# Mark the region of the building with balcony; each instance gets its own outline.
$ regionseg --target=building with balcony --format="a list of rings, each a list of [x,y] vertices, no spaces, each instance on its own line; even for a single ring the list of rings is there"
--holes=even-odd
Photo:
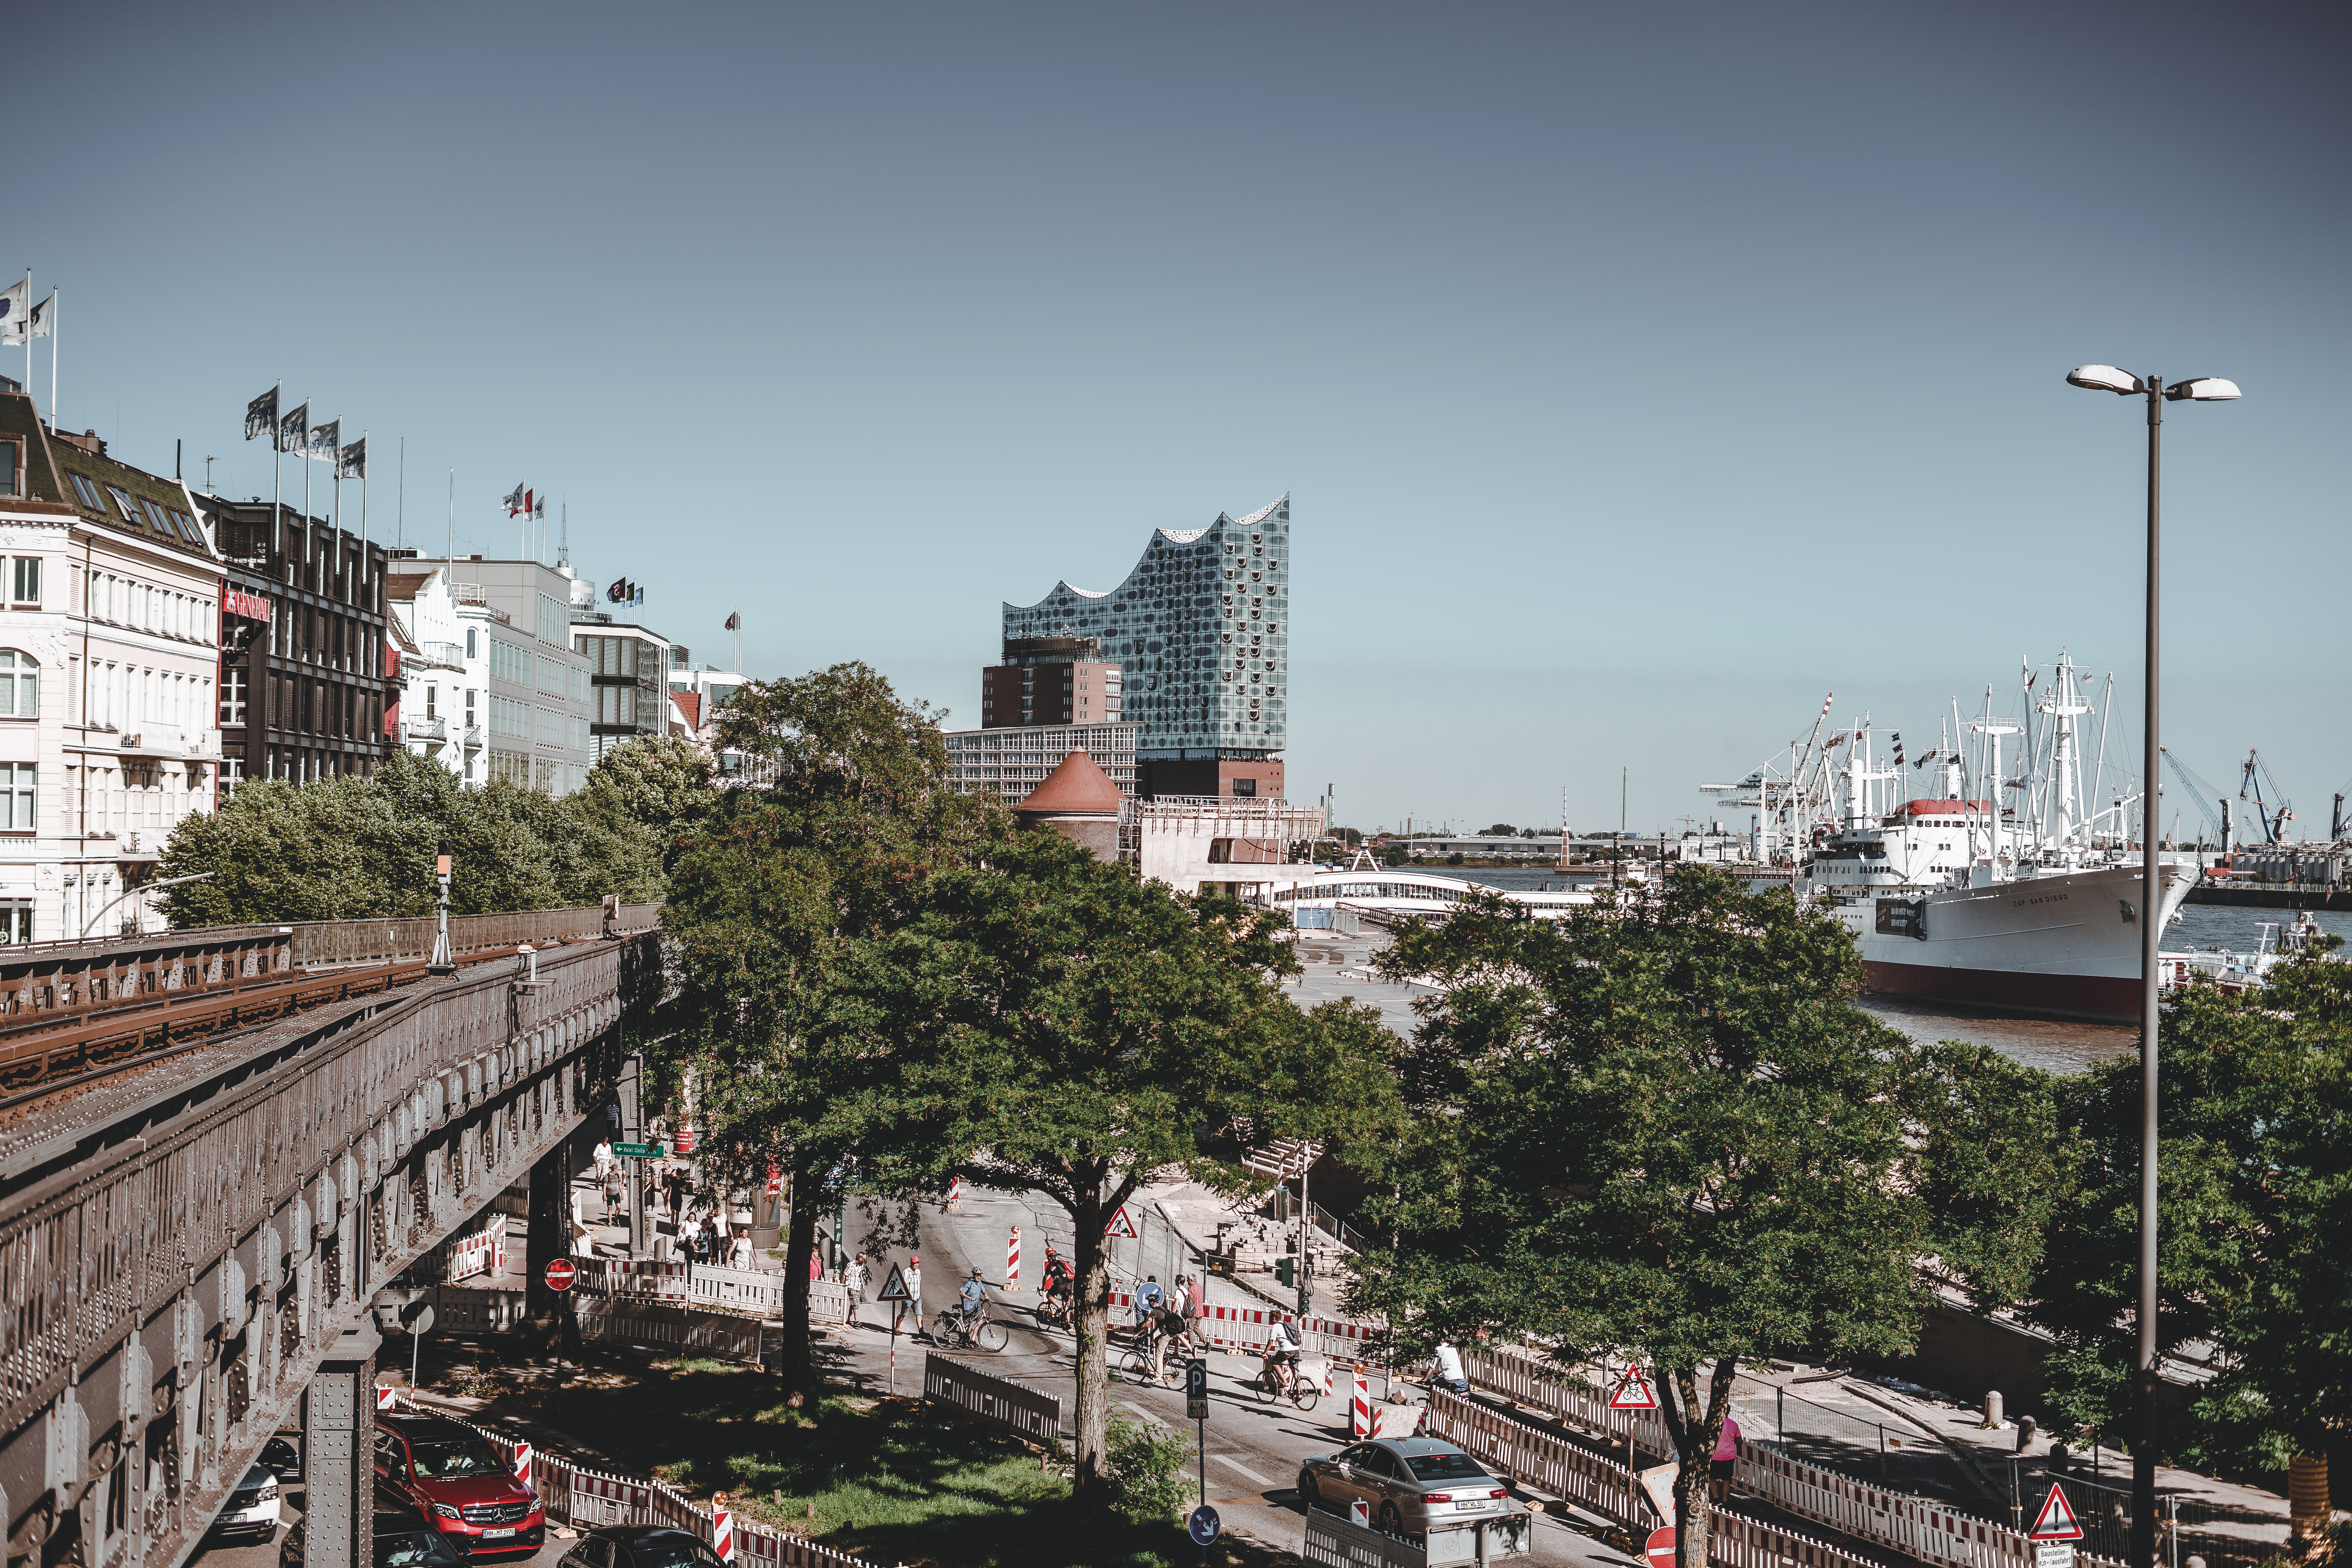
[[[588,667],[571,638],[572,617],[593,598],[593,586],[564,566],[467,556],[446,562],[396,550],[390,560],[386,601],[419,652],[404,664],[399,706],[404,745],[446,766],[465,783],[479,784],[499,779],[557,796],[580,789],[596,756],[592,728],[595,710]]]
[[[245,778],[276,778],[298,783],[336,775],[369,775],[394,750],[398,677],[388,645],[384,548],[290,507],[199,493],[194,497],[221,552],[219,711],[225,788]]]
[[[161,925],[140,888],[151,880],[165,840],[183,817],[214,808],[221,753],[215,714],[222,571],[211,536],[186,486],[115,459],[100,437],[48,430],[26,395],[0,389],[0,943],[69,939]]]
[[[685,662],[688,650],[643,626],[614,622],[607,613],[586,612],[572,626],[573,645],[587,664],[594,710],[590,725],[593,753],[599,760],[611,749],[640,737],[685,732],[686,727],[668,686],[674,665]]]
[[[1206,529],[1154,531],[1142,557],[1118,588],[1089,592],[1062,582],[1034,605],[1003,605],[1002,633],[1007,658],[983,693],[983,727],[1019,722],[1017,705],[1005,719],[1006,667],[1017,668],[1012,650],[1087,643],[1095,650],[1090,660],[1065,657],[1071,701],[1066,714],[1032,704],[1041,723],[1075,721],[1081,668],[1114,666],[1120,674],[1118,719],[1139,724],[1138,782],[1143,795],[1279,797],[1283,792],[1282,752],[1286,736],[1290,499],[1286,496],[1239,520],[1222,513]]]

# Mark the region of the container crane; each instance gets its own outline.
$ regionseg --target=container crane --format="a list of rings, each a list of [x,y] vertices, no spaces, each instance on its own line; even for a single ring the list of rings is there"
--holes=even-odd
[[[2242,768],[2242,783],[2238,798],[2242,802],[2251,798],[2263,826],[2267,843],[2276,845],[2284,841],[2284,825],[2295,818],[2291,803],[2257,750],[2250,749],[2248,757]],[[2265,800],[2263,786],[2269,785],[2270,798]]]
[[[2231,806],[2229,797],[2181,763],[2168,749],[2160,748],[2160,753],[2190,795],[2214,837],[2214,841],[2225,858],[2232,852]]]

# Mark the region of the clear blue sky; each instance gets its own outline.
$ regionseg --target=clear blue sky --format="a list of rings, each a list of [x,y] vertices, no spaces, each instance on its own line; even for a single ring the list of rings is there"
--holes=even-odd
[[[461,550],[516,551],[495,499],[519,479],[569,495],[575,561],[648,585],[647,618],[724,664],[728,611],[745,612],[747,668],[769,675],[861,658],[970,724],[1003,600],[1117,581],[1154,526],[1192,527],[1295,493],[1292,796],[1337,784],[1342,821],[1557,822],[1613,826],[1623,765],[1639,827],[1706,812],[1701,780],[1739,774],[1807,728],[1825,691],[1922,742],[1947,701],[2068,648],[2137,702],[2141,424],[2135,405],[2061,384],[2082,361],[2236,378],[2243,403],[2175,409],[2168,431],[2169,737],[2210,777],[2260,744],[2317,831],[2352,759],[2346,726],[2347,124],[2343,11],[2252,5],[741,6],[176,6],[28,11],[12,51],[7,268],[63,286],[63,416],[167,471],[176,437],[230,493],[268,493],[267,454],[238,439],[243,402],[272,383],[376,440],[373,527],[388,531],[404,434],[409,537],[438,549],[454,465]]]

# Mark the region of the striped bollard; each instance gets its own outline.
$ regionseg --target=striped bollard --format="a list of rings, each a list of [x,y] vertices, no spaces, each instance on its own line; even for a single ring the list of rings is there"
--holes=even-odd
[[[947,1212],[953,1214],[961,1214],[961,1185],[960,1177],[951,1177],[946,1202]]]
[[[514,1459],[514,1472],[519,1481],[535,1493],[536,1489],[533,1475],[533,1448],[528,1441],[517,1440]]]
[[[714,1494],[712,1509],[714,1530],[714,1552],[721,1561],[731,1563],[736,1559],[732,1514],[727,1504],[723,1494]]]
[[[1359,1437],[1373,1436],[1373,1421],[1369,1392],[1369,1377],[1361,1363],[1358,1363],[1353,1373],[1350,1416],[1350,1435]]]
[[[393,1387],[378,1384],[375,1389],[376,1407],[381,1410],[396,1408],[395,1398],[396,1392]]]
[[[1020,1236],[1018,1226],[1010,1228],[1008,1240],[1005,1290],[1010,1294],[1018,1290],[1020,1252]]]

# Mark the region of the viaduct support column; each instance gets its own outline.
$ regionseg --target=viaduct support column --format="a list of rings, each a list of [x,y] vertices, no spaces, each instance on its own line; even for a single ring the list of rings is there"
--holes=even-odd
[[[306,1496],[305,1568],[373,1568],[373,1469],[374,1356],[382,1339],[372,1323],[342,1332],[309,1385],[303,1402]]]
[[[526,1315],[534,1326],[551,1326],[562,1304],[543,1282],[547,1263],[571,1255],[571,1151],[569,1139],[560,1142],[533,1164],[530,1172],[526,1244]]]

